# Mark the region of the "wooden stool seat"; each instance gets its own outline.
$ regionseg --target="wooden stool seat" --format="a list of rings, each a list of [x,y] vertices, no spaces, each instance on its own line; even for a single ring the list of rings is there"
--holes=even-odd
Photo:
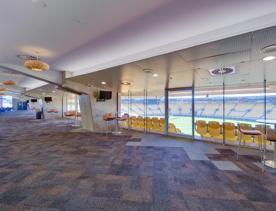
[[[239,156],[240,146],[241,146],[242,138],[243,135],[254,136],[254,137],[257,136],[260,142],[261,140],[261,138],[263,134],[258,130],[244,129],[239,126],[241,125],[238,125],[238,127],[240,134],[238,148],[236,157],[238,161]],[[262,151],[262,147],[260,144],[260,151]],[[262,155],[261,158],[261,162],[263,158],[263,157]]]
[[[262,133],[260,131],[256,130],[247,130],[240,128],[240,132],[245,135],[258,136],[262,135]]]

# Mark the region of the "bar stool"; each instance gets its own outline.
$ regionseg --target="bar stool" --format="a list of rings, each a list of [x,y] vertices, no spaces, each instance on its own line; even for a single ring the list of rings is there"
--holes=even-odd
[[[106,135],[108,135],[109,131],[109,124],[108,123],[113,121],[117,118],[111,113],[106,113],[108,114],[103,115],[103,119],[106,123]]]
[[[262,133],[258,130],[250,130],[242,129],[239,124],[238,127],[240,134],[238,147],[237,154],[237,160],[239,159],[240,145],[241,147],[242,137],[243,135],[247,135],[252,137],[253,136],[257,136],[260,142],[262,138]],[[261,156],[261,161],[263,160],[263,156]],[[261,146],[260,149],[261,151]]]
[[[129,115],[128,114],[124,114],[123,116],[119,118],[120,123],[121,122],[125,122],[129,120]]]

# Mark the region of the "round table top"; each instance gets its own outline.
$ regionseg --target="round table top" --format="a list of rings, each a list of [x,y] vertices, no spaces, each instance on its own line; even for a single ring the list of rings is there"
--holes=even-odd
[[[116,119],[116,117],[106,117],[102,119],[105,121],[111,121]]]

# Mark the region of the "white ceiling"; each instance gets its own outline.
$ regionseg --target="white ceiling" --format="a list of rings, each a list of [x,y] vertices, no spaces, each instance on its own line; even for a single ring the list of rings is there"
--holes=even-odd
[[[9,0],[0,2],[0,24],[1,28],[0,39],[0,62],[11,63],[16,63],[20,62],[16,57],[17,54],[36,54],[36,51],[46,61],[51,62],[64,54],[88,42],[96,39],[111,31],[140,17],[147,13],[151,12],[171,0],[164,0],[152,1],[144,0],[81,0]],[[43,8],[38,2],[43,1],[47,6]]]
[[[270,45],[276,44],[276,26],[261,30],[205,44],[168,54],[147,59],[108,69],[84,75],[78,76],[68,79],[77,82],[103,89],[113,89],[124,92],[131,91],[143,93],[144,88],[150,91],[163,90],[166,86],[170,88],[181,87],[188,87],[192,86],[193,76],[193,72],[195,75],[195,85],[202,88],[206,87],[211,88],[222,87],[223,81],[227,87],[251,87],[262,86],[265,77],[269,85],[276,84],[276,76],[275,72],[276,60],[264,63],[262,59],[268,54],[262,53],[263,48]],[[236,73],[225,77],[217,76],[213,76],[207,71],[210,69],[220,68],[223,67],[235,67]],[[120,81],[127,81],[131,83],[131,86],[122,86]],[[142,69],[151,69],[151,73],[145,73]],[[157,73],[160,77],[153,77],[153,73]],[[107,82],[107,85],[101,85],[101,81]],[[276,51],[269,55],[276,55]]]
[[[14,64],[22,64],[23,62],[15,56],[22,54],[37,55],[50,64],[61,56],[83,45],[89,41],[93,41],[106,34],[140,17],[157,9],[171,0],[164,0],[153,1],[143,0],[79,0],[10,0],[6,1],[0,1],[0,24],[1,28],[0,39],[0,62]],[[0,82],[8,78],[15,80],[18,86],[24,87],[28,89],[44,85],[46,83],[20,75],[7,75],[0,74]],[[50,67],[55,70],[55,65]],[[0,73],[5,71],[0,69]]]
[[[89,42],[83,46],[72,51],[59,58],[52,64],[58,69],[65,69],[74,72],[75,76],[96,71],[128,63],[190,47],[244,33],[276,25],[276,0],[266,0],[264,1],[256,0],[175,0],[161,8],[101,37],[95,41]]]
[[[139,82],[141,87],[154,86],[163,86],[171,75],[171,86],[189,85],[190,81],[185,82],[181,78],[189,79],[193,68],[205,70],[215,65],[223,65],[233,63],[237,64],[238,68],[243,70],[242,78],[248,79],[248,71],[255,71],[258,76],[258,64],[254,64],[254,58],[258,58],[257,52],[259,45],[255,44],[257,50],[248,52],[248,35],[236,42],[231,40],[223,44],[209,44],[203,48],[182,51],[172,56],[159,56],[153,59],[140,61],[143,59],[183,49],[270,26],[276,25],[276,0],[230,0],[160,0],[156,1],[138,0],[9,0],[0,2],[0,62],[15,64],[23,63],[15,56],[19,54],[37,54],[51,65],[51,69],[73,71],[75,75],[81,75],[108,68],[104,74],[99,72],[98,82],[102,76],[105,80],[108,71],[115,71],[108,73],[108,80],[114,84],[125,78],[137,82],[135,74],[140,75],[141,69],[151,67],[156,71],[160,71],[160,77],[152,79],[144,75]],[[45,84],[36,80],[25,77],[17,78],[19,86],[33,88]],[[195,70],[201,79],[203,84],[216,84],[216,79],[207,82],[204,71]],[[82,76],[77,79],[82,83],[89,82],[89,78]],[[264,39],[268,43],[273,42],[274,31],[271,36],[264,34],[271,39]],[[241,64],[240,59],[245,60],[251,59],[250,65]],[[114,66],[118,66],[128,64],[121,67],[119,76]],[[228,55],[220,55],[225,51],[232,54],[230,60]],[[203,58],[211,54],[213,58]],[[114,76],[115,81],[109,76]],[[216,53],[220,56],[215,58]]]

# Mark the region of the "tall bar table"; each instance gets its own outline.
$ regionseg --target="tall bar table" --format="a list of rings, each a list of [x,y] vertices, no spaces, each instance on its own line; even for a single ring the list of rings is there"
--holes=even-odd
[[[274,142],[273,141],[274,149],[273,156],[273,160],[266,160],[264,161],[264,165],[269,167],[272,168],[276,169],[276,143]],[[258,119],[255,121],[260,123],[267,124],[272,124],[274,125],[274,129],[276,129],[276,120],[270,119]]]

